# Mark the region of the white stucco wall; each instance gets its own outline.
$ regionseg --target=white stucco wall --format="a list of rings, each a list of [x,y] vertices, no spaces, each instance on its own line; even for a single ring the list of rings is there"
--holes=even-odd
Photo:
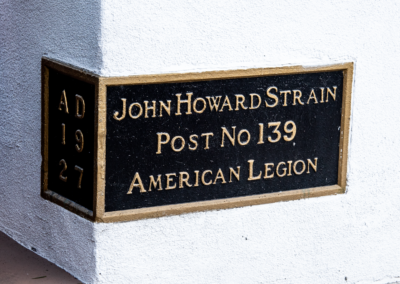
[[[100,2],[77,0],[70,1],[52,0],[31,1],[13,0],[0,0],[0,172],[0,229],[28,248],[35,248],[39,254],[61,266],[84,281],[91,281],[96,262],[94,247],[93,224],[45,200],[40,197],[41,136],[41,76],[40,67],[42,55],[46,54],[94,71],[98,70],[101,64],[101,51],[99,47],[100,21]]]
[[[400,169],[400,115],[399,110],[400,62],[399,1],[293,1],[239,1],[129,0],[74,1],[70,4],[49,0],[44,3],[27,6],[23,2],[0,0],[0,17],[6,28],[0,28],[0,109],[2,116],[0,123],[0,199],[0,229],[27,246],[35,246],[39,253],[89,283],[358,283],[393,283],[400,278],[400,187],[398,180]],[[114,224],[92,224],[40,198],[40,58],[43,53],[90,70],[104,76],[147,74],[292,65],[319,65],[355,61],[347,194],[342,195],[224,210]]]
[[[351,136],[347,194],[304,200],[125,223],[95,225],[95,236],[99,258],[98,268],[102,273],[100,283],[110,283],[115,278],[120,283],[139,282],[160,283],[347,283],[359,283],[385,279],[389,282],[400,275],[400,186],[398,181],[400,153],[400,123],[399,102],[400,70],[399,1],[212,1],[120,1],[104,0],[102,4],[102,33],[101,46],[103,53],[102,75],[106,76],[245,68],[290,65],[311,65],[355,61]]]

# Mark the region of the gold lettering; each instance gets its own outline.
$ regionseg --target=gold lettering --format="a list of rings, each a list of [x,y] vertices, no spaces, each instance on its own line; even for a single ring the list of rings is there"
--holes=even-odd
[[[85,102],[82,96],[76,94],[75,96],[76,100],[76,110],[75,117],[79,119],[83,119],[84,118],[85,110]],[[82,106],[81,113],[80,111],[80,103]]]
[[[305,171],[306,167],[306,166],[304,162],[305,161],[299,160],[295,162],[293,166],[294,173],[297,175],[300,175]],[[299,173],[297,170],[297,164],[300,163],[302,164],[302,169]]]
[[[265,166],[265,170],[264,179],[271,178],[275,177],[274,176],[274,172],[273,169],[270,168],[271,165],[273,168],[274,164],[275,163],[266,163]],[[273,171],[272,172],[269,176],[268,173],[269,171]]]
[[[255,109],[259,108],[259,105],[260,107],[262,101],[261,97],[257,94],[256,93],[252,93],[251,95],[250,93],[251,101],[250,99],[251,104],[250,102],[250,108],[248,109]],[[258,105],[254,107],[253,102],[254,104],[253,99],[255,95],[258,99]]]
[[[145,107],[145,118],[148,118],[148,111],[151,110],[153,111],[153,113],[152,117],[156,117],[156,101],[152,101],[152,105],[153,105],[152,107],[148,107],[148,103],[149,103],[148,101],[144,101]]]
[[[217,113],[221,99],[221,96],[216,96],[218,97],[206,97],[209,103],[210,109],[212,111],[213,111],[215,107],[215,110]],[[212,104],[211,102],[211,98],[213,102]]]
[[[232,182],[232,173],[236,178],[238,182],[240,179],[240,166],[237,166],[237,172],[235,172],[233,168],[230,167],[229,170],[230,168],[230,181],[228,182]]]
[[[231,111],[233,110],[231,106],[230,101],[227,95],[226,97],[225,95],[225,99],[223,104],[220,110],[220,112],[222,112],[224,107],[227,106],[228,106],[230,112]]]
[[[295,123],[292,121],[287,121],[284,126],[284,130],[287,134],[292,133],[291,137],[289,137],[286,135],[283,136],[285,141],[292,141],[294,138],[296,134],[297,129]],[[292,125],[291,129],[288,129],[288,125],[290,124]]]
[[[195,172],[195,182],[194,187],[198,187],[199,185],[199,171],[197,170],[193,172]]]
[[[324,103],[324,88],[320,88],[321,90],[321,99],[320,103]]]
[[[259,123],[259,140],[257,144],[264,144],[263,134],[264,126],[262,123]]]
[[[224,136],[225,134],[230,141],[233,146],[235,145],[235,130],[236,126],[232,126],[232,133],[233,131],[232,137],[229,133],[225,127],[221,127],[222,131],[222,138],[221,147],[224,147]]]
[[[166,144],[168,143],[170,139],[170,135],[167,133],[157,133],[158,142],[157,145],[157,150],[156,154],[161,154],[161,146],[162,144]],[[164,136],[166,137],[166,140],[161,140],[161,137]]]
[[[291,172],[292,164],[293,161],[289,161],[287,162],[288,164],[288,175],[286,176],[292,176]]]
[[[206,136],[206,145],[204,149],[209,149],[209,138],[210,136],[214,136],[213,133],[209,132],[211,133],[205,133],[201,134],[201,137]]]
[[[206,102],[203,98],[199,97],[200,98],[196,98],[193,103],[193,110],[197,113],[203,113],[205,111],[206,107]],[[203,108],[200,110],[199,111],[196,107],[198,101],[201,101],[203,104]]]
[[[185,141],[183,137],[181,136],[175,136],[171,141],[171,147],[173,151],[178,152],[182,151],[185,145]],[[182,140],[181,141],[181,147],[177,149],[176,147],[175,149],[175,141],[178,139]]]
[[[166,184],[166,188],[164,189],[168,190],[175,189],[176,187],[176,183],[174,183],[174,184],[170,186],[170,182],[174,181],[172,180],[174,179],[169,177],[173,176],[176,177],[176,174],[175,173],[171,173],[169,174],[165,174],[167,178]]]
[[[183,183],[185,183],[187,187],[192,187],[192,185],[188,183],[189,179],[189,174],[186,172],[180,172],[179,175],[179,188],[183,188]],[[184,176],[186,177],[183,177]]]
[[[136,172],[133,179],[131,183],[128,191],[127,194],[132,194],[132,191],[134,187],[139,187],[140,189],[140,193],[143,193],[148,192],[144,189],[142,181],[138,172]],[[136,183],[137,182],[139,183]]]
[[[286,165],[285,162],[281,162],[277,165],[276,172],[276,173],[278,177],[284,177],[286,174],[287,168],[283,168],[283,173],[281,174],[279,174],[279,169],[281,165]]]
[[[198,142],[195,140],[193,139],[196,138],[197,140],[198,136],[199,135],[192,134],[194,135],[190,135],[189,139],[191,143],[192,143],[196,146],[192,147],[189,144],[189,149],[193,151],[194,150],[196,150],[198,146]]]
[[[277,138],[276,139],[272,139],[271,136],[268,136],[268,141],[272,143],[275,143],[279,141],[281,137],[281,134],[279,130],[278,129],[281,123],[282,122],[272,122],[268,123],[268,128],[270,128],[272,126],[276,127],[275,128],[273,131],[273,133],[277,135]]]
[[[62,111],[62,107],[64,107],[64,112],[68,114],[69,113],[67,99],[65,90],[63,90],[61,96],[59,104],[59,108],[57,108],[61,111]]]
[[[59,179],[64,182],[67,182],[67,177],[65,176],[63,176],[63,174],[67,169],[67,164],[65,160],[63,158],[61,161],[60,159],[59,165],[63,165],[63,169],[61,171],[59,175]]]
[[[157,180],[154,179],[153,175],[150,175],[149,178],[150,178],[150,182],[148,191],[151,192],[152,190],[152,186],[153,186],[155,190],[158,184],[158,187],[159,185],[158,191],[161,191],[162,189],[161,179],[161,175],[159,175],[157,176]]]
[[[238,140],[239,145],[242,145],[240,146],[246,145],[250,142],[251,136],[248,130],[244,129],[242,130],[238,133],[237,141]],[[244,133],[248,134],[247,135],[247,140],[244,142],[241,141],[241,135]]]
[[[222,184],[226,183],[223,173],[221,169],[219,169],[217,173],[216,177],[213,184],[216,184],[217,180],[220,179],[222,180]]]
[[[182,103],[186,103],[187,105],[187,111],[186,113],[187,115],[192,114],[191,109],[191,98],[193,94],[193,93],[189,92],[191,93],[186,93],[187,99],[188,100],[181,100],[181,94],[176,94],[177,98],[177,113],[174,115],[180,115],[182,114],[180,110],[181,104]]]
[[[163,101],[159,101],[160,107],[160,112],[159,117],[162,117],[162,110],[164,109],[168,114],[170,117],[171,104],[171,100],[167,100],[167,102],[168,106],[167,107]]]
[[[236,96],[236,106],[235,111],[238,111],[239,109],[239,105],[240,105],[242,109],[246,109],[249,107],[246,107],[243,105],[245,101],[245,97],[243,95],[239,94],[234,96]]]
[[[308,100],[307,103],[308,104],[310,103],[308,102],[312,99],[314,100],[314,104],[318,104],[318,103],[314,89],[312,89]]]
[[[249,166],[249,176],[248,180],[253,181],[251,180],[256,180],[261,179],[262,172],[260,171],[259,175],[255,177],[253,175],[253,166],[254,160],[248,160]]]
[[[310,159],[307,159],[308,165],[307,174],[311,173],[310,172],[310,164],[311,166],[314,170],[316,173],[317,171],[317,162],[318,158],[314,158],[314,165]]]
[[[80,143],[78,144],[80,145],[76,144],[75,147],[76,151],[79,153],[81,153],[83,151],[84,143],[84,137],[82,131],[78,129],[79,130],[76,130],[75,134],[75,138],[76,142]]]
[[[299,90],[293,90],[293,105],[296,105],[296,99],[300,105],[304,105],[304,103],[300,100],[302,95],[301,91]]]
[[[207,185],[205,186],[212,184],[212,180],[210,180],[207,184],[205,181],[205,175],[208,173],[212,174],[212,171],[211,170],[208,170],[204,171],[201,178],[203,185]]]
[[[83,175],[83,170],[84,172],[83,168],[79,167],[80,166],[75,165],[74,169],[80,173],[80,174],[77,187],[80,189],[81,188],[81,184]]]
[[[119,121],[125,118],[126,114],[126,99],[124,98],[121,99],[123,104],[122,110],[122,114],[121,117],[118,117],[119,113],[118,111],[115,111],[113,117],[114,119]]]
[[[328,86],[327,89],[327,93],[326,102],[328,102],[329,96],[330,94],[334,100],[335,102],[336,96],[336,91],[337,87],[335,86],[333,87],[334,91],[332,92]]]
[[[275,102],[273,105],[269,105],[267,101],[265,101],[266,107],[268,107],[272,108],[276,106],[278,104],[279,100],[277,95],[269,92],[271,91],[269,90],[275,89],[276,92],[279,90],[275,87],[269,87],[266,92],[268,97],[271,98],[272,98],[276,101]]]
[[[140,117],[142,115],[143,111],[142,107],[140,103],[132,103],[129,108],[129,115],[132,119],[136,119]],[[132,115],[132,108],[133,106],[137,106],[139,109],[139,113],[135,116]]]
[[[287,94],[291,94],[291,91],[289,90],[285,91],[281,91],[280,94],[280,95],[284,94],[284,102],[283,106],[287,106]]]
[[[62,140],[61,144],[64,145],[66,144],[65,137],[65,125],[66,124],[62,123]]]

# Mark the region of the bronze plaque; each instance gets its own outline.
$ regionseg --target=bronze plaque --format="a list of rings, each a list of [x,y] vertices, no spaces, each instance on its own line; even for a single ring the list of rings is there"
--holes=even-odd
[[[43,181],[42,196],[60,204],[88,219],[103,222],[123,221],[208,210],[228,208],[341,193],[345,190],[352,68],[352,63],[316,68],[295,67],[127,77],[102,78],[44,59],[43,64]]]

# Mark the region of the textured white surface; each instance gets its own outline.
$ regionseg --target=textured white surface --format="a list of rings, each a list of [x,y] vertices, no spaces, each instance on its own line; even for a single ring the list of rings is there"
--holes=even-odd
[[[352,125],[347,194],[304,200],[125,223],[95,225],[100,283],[142,283],[355,283],[400,277],[400,186],[398,182],[400,153],[399,75],[400,53],[399,21],[400,3],[396,1],[212,1],[185,1],[181,0],[161,1],[124,1],[102,0],[102,35],[101,44],[103,55],[102,75],[106,76],[227,69],[289,65],[311,65],[355,61],[355,76],[353,94]]]
[[[396,1],[293,1],[242,1],[182,0],[156,1],[101,0],[101,5],[74,0],[72,5],[53,0],[27,7],[17,1],[0,0],[0,15],[8,25],[0,29],[0,82],[2,119],[0,123],[0,195],[1,199],[0,228],[27,246],[35,244],[41,254],[89,283],[378,283],[395,282],[400,274],[400,186],[398,182],[400,153],[399,77],[400,51],[399,25],[400,3]],[[91,224],[40,198],[40,85],[39,68],[40,56],[44,53],[106,76],[230,69],[290,65],[314,65],[355,61],[355,76],[353,89],[352,120],[347,194],[304,200],[114,224]]]
[[[40,67],[42,55],[47,54],[95,71],[100,66],[101,52],[99,48],[100,2],[75,0],[71,1],[42,0],[38,1],[0,0],[0,177],[0,229],[28,248],[35,247],[39,255],[43,256],[85,281],[91,281],[95,268],[93,224],[45,200],[40,197],[41,135],[41,82]]]

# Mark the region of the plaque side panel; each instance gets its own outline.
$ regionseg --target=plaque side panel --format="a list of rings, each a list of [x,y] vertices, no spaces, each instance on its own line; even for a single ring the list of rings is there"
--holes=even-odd
[[[99,79],[80,70],[58,62],[43,58],[42,63],[42,179],[41,196],[89,220],[93,220],[93,194],[95,194],[95,183],[93,171],[95,162],[93,157],[94,151],[94,145],[93,141],[95,137],[94,124],[94,113],[96,85]],[[59,123],[52,120],[50,106],[58,108],[62,92],[55,96],[59,88],[70,92],[66,97],[68,106],[68,114],[62,105],[62,111],[68,122]],[[64,138],[66,146],[70,146],[69,151],[64,152],[65,158],[60,159],[66,161],[67,169],[62,175],[70,178],[68,184],[64,189],[56,184],[60,178],[60,172],[64,165],[59,162],[55,164],[54,156],[63,151],[57,151]],[[82,115],[83,107],[85,111],[82,119],[76,118],[77,100],[80,108],[78,116]],[[51,81],[53,75],[63,87]],[[76,96],[82,91],[83,104]],[[76,158],[78,154],[87,152],[85,156]],[[76,147],[83,147],[82,151],[78,153]],[[80,123],[86,118],[87,123]],[[57,173],[56,179],[51,178]],[[79,86],[83,87],[79,91]],[[82,198],[83,194],[87,197]]]
[[[343,95],[342,108],[341,127],[339,153],[339,162],[338,166],[339,170],[338,175],[338,184],[341,186],[343,194],[346,190],[347,180],[348,152],[349,142],[350,129],[351,115],[351,97],[352,91],[354,63],[348,63],[343,71],[344,75],[343,82]]]

